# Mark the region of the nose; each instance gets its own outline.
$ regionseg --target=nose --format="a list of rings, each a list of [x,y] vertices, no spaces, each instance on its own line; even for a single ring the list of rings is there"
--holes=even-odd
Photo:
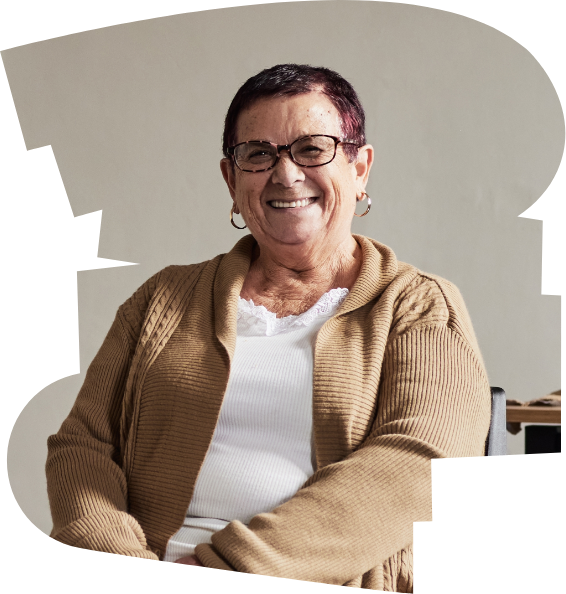
[[[291,187],[295,182],[305,180],[305,175],[303,169],[292,161],[288,150],[283,150],[280,152],[279,159],[272,170],[271,181],[276,184],[281,184],[286,187]]]

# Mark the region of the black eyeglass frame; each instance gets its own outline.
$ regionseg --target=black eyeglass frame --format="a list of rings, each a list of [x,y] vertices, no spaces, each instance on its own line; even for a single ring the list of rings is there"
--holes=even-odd
[[[314,134],[301,137],[289,144],[285,145],[281,145],[265,140],[252,140],[242,142],[227,148],[227,152],[232,158],[235,165],[242,171],[252,173],[258,173],[270,170],[275,167],[279,160],[281,150],[287,150],[292,161],[297,165],[301,167],[306,167],[310,168],[323,166],[333,161],[337,152],[337,147],[339,143],[352,144],[359,147],[359,144],[352,140],[346,138],[320,134]],[[332,158],[324,163],[313,165],[304,165],[296,161],[292,154],[291,147],[296,143],[307,138],[312,138],[314,137],[325,137],[333,139],[335,144]],[[251,170],[243,169],[237,164],[235,156],[235,149],[239,146],[252,143],[264,143],[276,148],[276,158],[273,164],[268,168],[256,170]]]

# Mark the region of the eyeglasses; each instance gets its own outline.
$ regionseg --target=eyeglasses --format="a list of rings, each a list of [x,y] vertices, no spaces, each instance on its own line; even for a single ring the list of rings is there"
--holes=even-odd
[[[354,141],[333,136],[316,134],[302,137],[287,145],[278,145],[272,142],[255,140],[240,143],[227,149],[228,154],[232,156],[237,167],[241,170],[247,172],[259,172],[268,170],[274,167],[278,161],[282,150],[288,150],[291,160],[296,164],[302,167],[318,167],[329,163],[335,158],[338,144],[341,143],[357,145]]]

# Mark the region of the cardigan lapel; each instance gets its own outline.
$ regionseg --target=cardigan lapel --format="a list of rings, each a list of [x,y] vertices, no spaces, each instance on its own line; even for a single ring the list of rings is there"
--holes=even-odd
[[[128,478],[132,466],[136,437],[141,391],[148,370],[178,326],[195,286],[206,264],[206,262],[186,267],[170,267],[160,272],[160,283],[152,297],[145,316],[127,378],[122,405],[122,413],[120,421],[120,440],[123,470]],[[178,274],[178,270],[186,268],[186,274]]]
[[[250,263],[253,238],[248,235],[238,242],[230,252],[205,263],[192,293],[190,307],[182,307],[175,315],[179,320],[170,336],[160,343],[160,351],[145,375],[136,426],[138,436],[135,459],[129,479],[129,511],[145,525],[156,525],[150,544],[154,550],[164,551],[169,538],[183,523],[201,467],[213,437],[229,377],[231,359],[235,350],[238,296]],[[172,511],[165,521],[162,516],[164,506]]]
[[[336,314],[341,315],[359,308],[376,299],[392,281],[398,273],[398,262],[394,253],[390,248],[374,240],[361,235],[353,235],[362,249],[363,259],[360,273],[351,290]]]
[[[391,321],[385,313],[389,308],[374,307],[386,288],[397,275],[398,263],[392,250],[380,243],[362,236],[354,235],[363,250],[363,261],[360,273],[352,289],[334,316],[323,325],[317,336],[314,348],[313,393],[313,427],[317,469],[338,461],[354,451],[367,435],[374,419],[377,405],[377,392],[383,356]],[[354,393],[359,395],[355,403],[351,400]]]
[[[217,338],[227,351],[230,362],[233,358],[236,344],[238,300],[245,278],[250,266],[253,246],[255,245],[255,240],[252,235],[247,235],[238,241],[231,251],[225,255],[219,265],[214,284],[214,302],[215,330]]]

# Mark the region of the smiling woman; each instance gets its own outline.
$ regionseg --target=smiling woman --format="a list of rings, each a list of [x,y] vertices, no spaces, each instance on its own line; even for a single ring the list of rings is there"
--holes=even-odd
[[[328,290],[342,287],[350,289],[358,275],[361,262],[361,248],[350,233],[357,197],[363,197],[373,158],[373,148],[369,145],[360,146],[354,161],[342,149],[342,126],[340,114],[329,98],[318,89],[305,93],[260,99],[242,111],[237,121],[237,144],[226,151],[233,157],[222,159],[221,169],[234,203],[233,212],[240,213],[258,244],[255,250],[255,257],[245,281],[241,296],[281,316],[298,315],[309,309]],[[249,161],[258,160],[258,143],[256,139],[270,139],[270,143],[261,153],[262,157],[256,168]],[[347,143],[355,146],[354,140]]]
[[[201,264],[167,267],[150,279],[123,305],[90,368],[73,409],[57,434],[50,437],[47,472],[54,538],[74,546],[146,558],[386,591],[412,592],[412,522],[431,519],[430,459],[434,458],[483,455],[491,408],[489,385],[471,323],[458,290],[447,281],[398,261],[391,249],[374,240],[350,233],[357,200],[363,200],[374,153],[365,141],[363,109],[352,86],[329,69],[286,63],[261,72],[244,83],[234,98],[226,116],[221,170],[233,201],[231,215],[240,214],[250,231],[231,251]]]

